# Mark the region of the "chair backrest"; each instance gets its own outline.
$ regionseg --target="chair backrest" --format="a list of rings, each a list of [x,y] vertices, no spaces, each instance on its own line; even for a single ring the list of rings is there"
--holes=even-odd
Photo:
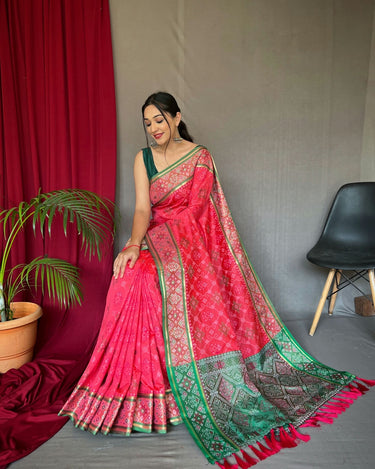
[[[357,247],[362,246],[364,249],[366,246],[374,248],[375,244],[375,182],[360,182],[346,184],[339,189],[332,205],[325,224],[320,240],[323,241],[333,242]]]

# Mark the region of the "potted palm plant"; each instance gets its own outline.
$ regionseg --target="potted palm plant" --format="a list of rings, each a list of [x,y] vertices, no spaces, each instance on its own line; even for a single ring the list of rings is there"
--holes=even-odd
[[[92,192],[78,189],[68,189],[39,194],[29,202],[21,201],[18,206],[0,211],[0,222],[4,237],[0,268],[0,372],[4,372],[11,368],[17,368],[31,359],[36,339],[37,320],[42,314],[41,307],[33,303],[12,301],[22,290],[34,288],[38,289],[61,307],[67,307],[75,303],[81,304],[82,294],[78,268],[65,260],[49,257],[37,257],[26,263],[8,267],[11,252],[18,234],[30,223],[36,237],[38,232],[43,238],[46,233],[51,234],[51,228],[58,218],[67,237],[69,225],[73,225],[82,239],[81,247],[90,258],[95,254],[101,259],[101,248],[104,241],[109,239],[109,234],[113,234],[113,203]],[[21,339],[26,339],[27,343],[20,346]]]

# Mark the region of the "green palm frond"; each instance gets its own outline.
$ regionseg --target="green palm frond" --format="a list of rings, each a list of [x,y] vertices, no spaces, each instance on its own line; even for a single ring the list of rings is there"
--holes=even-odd
[[[109,199],[103,198],[90,191],[78,189],[68,189],[39,194],[29,202],[22,201],[19,205],[5,210],[0,210],[0,222],[3,226],[5,245],[0,266],[0,311],[3,319],[3,313],[9,306],[10,302],[17,292],[27,287],[31,287],[30,280],[34,278],[34,287],[41,286],[42,292],[46,292],[51,299],[57,301],[62,308],[74,302],[80,303],[82,297],[78,275],[78,270],[70,263],[58,259],[38,257],[26,265],[20,265],[10,270],[6,280],[6,267],[12,246],[19,232],[23,229],[27,222],[31,223],[35,235],[38,227],[43,238],[46,231],[51,236],[52,226],[57,215],[62,221],[64,234],[68,237],[68,226],[74,226],[81,238],[81,249],[91,258],[95,254],[101,260],[101,247],[105,241],[109,240],[109,233],[113,238],[118,217],[118,213],[114,204]]]
[[[61,307],[67,307],[73,304],[81,304],[82,294],[82,288],[79,276],[79,269],[68,262],[57,258],[41,257],[37,257],[27,264],[20,264],[12,268],[7,278],[7,287],[8,295],[13,297],[18,293],[27,288],[41,289],[42,294],[47,293],[49,297],[55,301]]]
[[[62,190],[39,195],[34,206],[33,225],[35,231],[37,222],[39,222],[42,233],[45,225],[50,235],[51,229],[55,214],[60,213],[63,217],[63,227],[65,235],[67,236],[67,231],[68,223],[76,223],[77,229],[82,238],[82,246],[91,259],[94,251],[100,260],[101,256],[99,246],[105,239],[113,221],[113,216],[109,207],[109,201],[101,198],[92,192],[81,190]]]

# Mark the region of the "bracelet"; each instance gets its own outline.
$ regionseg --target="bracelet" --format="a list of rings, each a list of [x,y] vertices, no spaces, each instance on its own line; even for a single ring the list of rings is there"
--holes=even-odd
[[[140,245],[132,244],[127,246],[126,246],[121,250],[124,251],[129,248],[132,247],[136,247],[140,248]]]

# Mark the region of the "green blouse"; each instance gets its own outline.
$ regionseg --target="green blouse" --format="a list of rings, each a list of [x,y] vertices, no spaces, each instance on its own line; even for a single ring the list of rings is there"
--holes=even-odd
[[[147,147],[142,149],[143,153],[143,158],[149,180],[156,174],[158,173],[158,171],[155,165],[151,148]]]

